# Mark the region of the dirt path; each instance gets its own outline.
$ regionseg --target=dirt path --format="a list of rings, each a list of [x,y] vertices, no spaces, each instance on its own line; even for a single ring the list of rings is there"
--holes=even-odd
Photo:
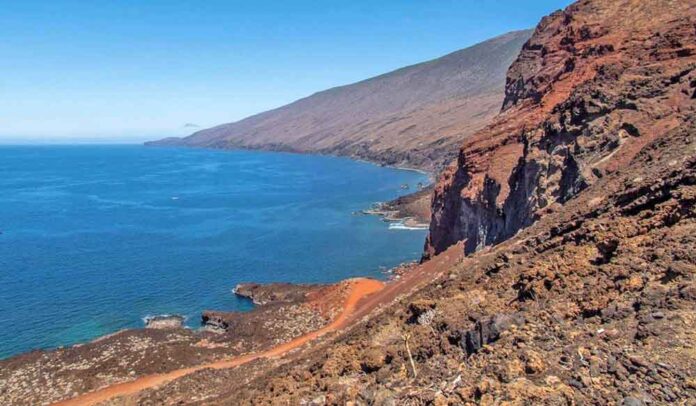
[[[114,385],[70,399],[53,404],[59,406],[84,406],[106,401],[118,396],[131,395],[147,389],[161,385],[203,369],[221,369],[232,368],[260,358],[272,358],[280,356],[313,340],[325,334],[342,328],[347,325],[360,301],[364,298],[383,289],[384,283],[376,280],[359,278],[352,280],[350,291],[343,307],[343,311],[329,324],[322,328],[265,351],[215,362],[172,371],[167,373],[145,376],[129,382]]]
[[[261,358],[272,358],[279,357],[299,347],[328,333],[339,330],[362,318],[380,306],[389,303],[400,296],[406,294],[431,281],[443,272],[450,269],[461,257],[462,249],[458,244],[403,276],[398,280],[386,284],[376,280],[361,278],[353,279],[348,296],[344,304],[342,312],[329,324],[320,329],[296,338],[288,342],[264,351],[234,358],[172,371],[167,373],[144,376],[133,381],[110,386],[63,401],[54,404],[54,406],[87,406],[103,402],[118,396],[132,395],[149,388],[159,386],[203,369],[224,369],[236,367]]]

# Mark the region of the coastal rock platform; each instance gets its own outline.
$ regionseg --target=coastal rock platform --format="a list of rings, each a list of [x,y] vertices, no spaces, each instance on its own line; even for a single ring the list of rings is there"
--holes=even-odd
[[[211,363],[273,347],[325,326],[340,311],[349,287],[349,281],[333,285],[250,284],[238,286],[237,293],[251,298],[259,305],[250,312],[225,312],[207,311],[202,314],[202,329],[182,328],[184,319],[180,316],[156,316],[147,320],[147,328],[120,331],[85,344],[45,351],[35,351],[0,361],[0,405],[49,404],[104,387],[131,381],[136,378]]]

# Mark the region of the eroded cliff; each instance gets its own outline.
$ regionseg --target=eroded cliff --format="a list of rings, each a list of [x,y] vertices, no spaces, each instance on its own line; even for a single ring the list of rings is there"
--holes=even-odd
[[[543,19],[509,70],[502,112],[492,123],[465,142],[456,161],[443,174],[435,190],[430,234],[426,246],[426,257],[439,253],[457,241],[465,240],[465,252],[470,253],[509,238],[523,228],[532,224],[547,212],[552,211],[603,177],[625,166],[644,146],[684,123],[693,113],[696,36],[694,29],[694,3],[690,1],[655,0],[646,1],[626,0],[614,1],[582,1]]]
[[[696,335],[696,64],[696,0],[583,0],[544,19],[509,72],[505,99],[500,117],[461,148],[458,160],[444,173],[436,189],[428,252],[435,257],[398,275],[398,279],[357,301],[349,323],[288,352],[216,370],[203,364],[227,356],[244,357],[272,350],[253,340],[263,316],[283,341],[311,329],[302,314],[311,314],[319,323],[333,316],[318,299],[334,296],[321,289],[316,297],[300,288],[289,295],[273,293],[267,313],[257,312],[249,323],[224,319],[238,316],[217,314],[226,331],[222,334],[151,330],[121,333],[83,347],[26,355],[0,362],[0,398],[10,405],[70,398],[98,388],[115,388],[106,404],[245,404],[368,405],[615,404],[620,405],[691,404],[696,396]],[[126,393],[112,383],[153,379],[157,382]],[[261,299],[266,288],[248,284],[240,292]],[[284,303],[294,297],[307,297],[307,304]],[[335,297],[347,296],[338,284]],[[158,382],[163,373],[173,378]],[[302,305],[302,313],[288,311]],[[41,393],[33,388],[51,387]]]

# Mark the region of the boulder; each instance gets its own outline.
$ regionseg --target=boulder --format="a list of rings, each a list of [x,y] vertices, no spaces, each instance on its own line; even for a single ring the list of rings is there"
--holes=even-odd
[[[157,315],[159,316],[146,317],[145,322],[146,328],[153,329],[174,329],[181,328],[185,320],[184,316],[176,315]]]
[[[464,350],[469,354],[475,353],[485,345],[498,340],[502,332],[509,329],[513,326],[519,326],[525,323],[524,317],[517,312],[512,314],[497,314],[493,316],[478,320],[474,328],[464,333],[461,344]]]

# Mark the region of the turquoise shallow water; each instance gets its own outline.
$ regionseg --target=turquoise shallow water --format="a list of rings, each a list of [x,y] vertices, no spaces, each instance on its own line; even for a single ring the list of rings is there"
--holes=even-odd
[[[422,174],[331,157],[239,151],[219,151],[131,146],[25,146],[0,148],[0,358],[37,348],[48,348],[85,341],[124,328],[143,326],[144,316],[175,313],[187,316],[189,326],[198,326],[202,309],[248,310],[252,304],[231,294],[231,287],[240,282],[330,282],[353,276],[384,277],[384,269],[419,257],[426,231],[396,230],[373,216],[352,215],[356,211],[403,194],[400,185],[428,181]]]

